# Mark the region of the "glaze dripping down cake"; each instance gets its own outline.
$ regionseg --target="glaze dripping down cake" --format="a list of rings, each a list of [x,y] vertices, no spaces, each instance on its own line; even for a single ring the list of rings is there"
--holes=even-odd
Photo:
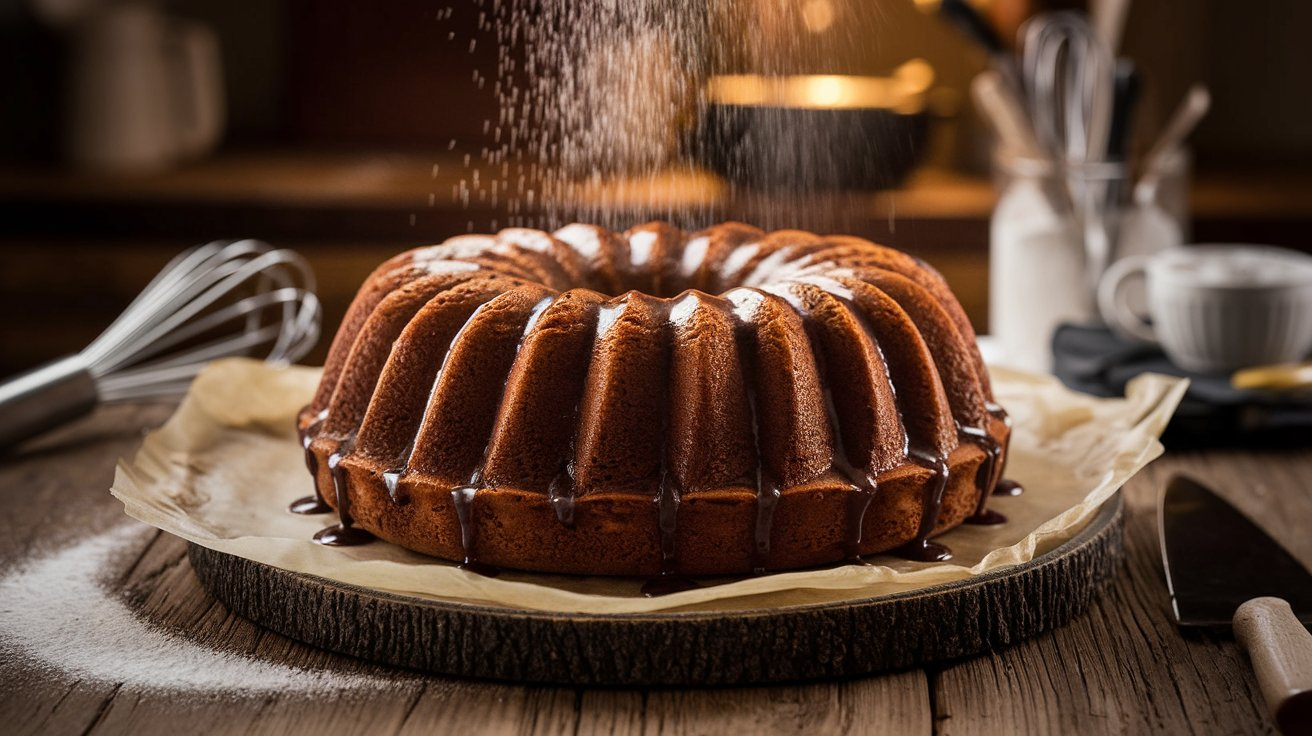
[[[517,569],[584,574],[731,574],[812,566],[892,549],[915,559],[940,559],[948,552],[929,538],[968,519],[987,520],[984,504],[1002,474],[1010,427],[993,398],[969,320],[939,274],[917,258],[855,237],[761,230],[733,222],[690,233],[656,221],[619,233],[577,223],[552,233],[523,229],[460,237],[399,255],[380,266],[361,287],[332,345],[317,392],[298,420],[317,494],[300,511],[336,509],[341,523],[320,532],[319,541],[345,543],[374,535],[413,550],[451,560]]]

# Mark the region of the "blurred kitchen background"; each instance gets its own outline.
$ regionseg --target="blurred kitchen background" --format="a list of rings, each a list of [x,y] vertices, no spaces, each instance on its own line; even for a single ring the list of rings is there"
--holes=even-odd
[[[764,226],[850,232],[909,250],[943,271],[980,331],[987,331],[990,216],[997,197],[992,169],[993,133],[972,107],[969,81],[989,64],[989,54],[937,0],[643,0],[556,3],[478,2],[275,0],[264,2],[105,0],[0,0],[0,376],[79,350],[101,331],[171,256],[190,245],[221,238],[256,237],[301,252],[314,264],[330,336],[363,276],[393,253],[461,233],[518,225],[552,227],[578,218],[619,227],[659,216],[691,228],[732,217]],[[1258,242],[1312,251],[1312,4],[1285,0],[1141,0],[1130,7],[1120,54],[1136,61],[1143,81],[1129,146],[1147,148],[1193,82],[1207,84],[1213,107],[1190,141],[1192,177],[1186,180],[1188,241]],[[971,4],[1007,46],[1023,20],[1038,11],[1087,7],[1083,2],[980,0]],[[765,91],[760,75],[866,76],[859,93],[825,86]],[[810,103],[759,121],[724,114],[724,108],[772,94],[795,95]],[[829,150],[819,166],[789,159],[814,144]],[[859,140],[852,140],[844,115],[858,116]],[[855,94],[869,99],[865,106],[838,104]],[[321,360],[327,338],[309,362]]]

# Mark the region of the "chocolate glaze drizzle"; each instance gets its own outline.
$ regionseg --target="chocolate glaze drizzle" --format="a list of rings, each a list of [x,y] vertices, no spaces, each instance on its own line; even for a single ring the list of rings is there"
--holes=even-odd
[[[351,546],[365,543],[374,539],[374,535],[367,531],[353,526],[353,519],[350,513],[350,502],[348,490],[348,477],[341,463],[343,454],[340,450],[331,454],[327,460],[333,481],[339,518],[339,523],[323,529],[314,536],[314,541],[328,546]]]
[[[971,438],[987,453],[986,461],[981,467],[978,505],[973,515],[966,519],[965,523],[977,525],[997,525],[1007,522],[1006,517],[1000,513],[986,507],[989,498],[994,495],[1017,495],[1021,486],[1001,478],[1003,470],[1002,464],[1006,448],[993,439],[987,427],[978,428],[960,427],[962,434]],[[1011,421],[1004,409],[996,403],[988,402],[985,407],[992,418],[1003,422],[1010,429]],[[1008,433],[1007,443],[1011,440]]]
[[[952,553],[946,546],[929,540],[929,536],[935,527],[942,504],[943,497],[949,477],[949,468],[945,458],[931,451],[911,447],[908,452],[907,459],[935,473],[925,493],[924,509],[916,537],[910,542],[896,549],[892,553],[916,561],[927,562],[944,561],[952,558]]]
[[[400,480],[406,469],[402,467],[382,472],[382,478],[390,498],[396,505],[407,505],[410,501],[409,495],[400,485]]]
[[[987,526],[1000,525],[1007,522],[1007,517],[997,511],[986,508],[984,512],[975,514],[965,519],[963,523],[974,525]]]
[[[348,478],[340,463],[344,453],[351,443],[352,438],[340,444],[338,450],[329,455],[328,461],[339,515],[339,523],[325,528],[316,533],[313,538],[316,542],[331,546],[348,546],[362,544],[372,540],[374,536],[367,531],[353,526],[349,508]],[[305,462],[313,480],[314,494],[293,501],[288,508],[290,512],[300,514],[322,514],[332,510],[324,498],[318,482],[318,459],[311,449],[311,444],[320,429],[327,414],[326,408],[303,430],[299,430],[298,434],[305,453]]]
[[[677,525],[677,515],[681,495],[677,483],[667,469],[663,468],[658,494],[655,500],[658,507],[658,523],[660,531],[661,541],[662,575],[667,575],[673,572],[677,559],[676,539]]]
[[[653,500],[657,508],[660,535],[661,571],[659,575],[651,577],[642,585],[641,592],[646,597],[657,597],[696,588],[697,584],[691,580],[675,573],[677,562],[677,519],[682,493],[677,480],[668,465],[668,449],[663,441],[660,451],[660,474],[657,494]],[[668,436],[669,411],[667,390],[665,405],[662,410],[662,436]]]
[[[479,487],[477,483],[478,479],[477,475],[467,484],[455,487],[450,492],[460,528],[462,553],[464,564],[474,564],[475,530],[473,515],[474,511],[473,506]]]
[[[946,458],[929,449],[914,446],[910,437],[905,437],[904,456],[906,460],[931,470],[934,474],[925,490],[920,523],[915,539],[889,552],[894,555],[921,562],[943,561],[951,558],[952,553],[946,546],[928,539],[937,523],[949,477],[949,469]],[[830,391],[826,388],[826,406],[835,435],[834,467],[846,475],[859,493],[849,503],[860,511],[849,509],[846,547],[849,558],[858,558],[865,513],[877,490],[877,484],[873,474],[867,470],[857,470],[847,459],[837,415]],[[868,321],[852,300],[831,290],[831,296],[842,303],[857,324],[872,347],[882,355],[882,348]],[[895,390],[894,400],[902,426],[906,428],[906,411]],[[810,311],[802,311],[808,323],[808,334],[812,334]],[[812,341],[819,356],[823,354],[813,336]],[[884,364],[887,371],[887,359]]]
[[[575,499],[573,469],[573,461],[567,461],[565,469],[556,474],[548,484],[548,499],[559,522],[567,527],[573,527],[575,519]],[[573,451],[573,442],[571,442],[571,455]]]
[[[454,487],[451,491],[451,497],[456,513],[461,535],[462,561],[459,568],[488,577],[495,577],[500,574],[500,569],[477,559],[476,548],[477,541],[474,503],[478,492],[486,487],[482,480],[482,462],[479,467],[474,470],[468,483]],[[484,458],[488,454],[485,447]]]
[[[662,577],[673,575],[677,562],[677,526],[678,508],[681,502],[682,490],[668,463],[668,448],[664,439],[660,447],[658,492],[655,501],[658,508],[658,523],[661,541],[661,573]],[[666,385],[661,410],[661,438],[667,438],[669,433],[670,411],[670,398],[668,386]],[[669,319],[673,303],[673,300],[661,300],[660,305],[662,322],[667,329],[670,325]]]
[[[827,386],[824,391],[824,404],[833,439],[832,467],[848,481],[853,492],[847,498],[844,550],[845,557],[851,562],[860,561],[860,546],[863,537],[864,519],[877,491],[877,482],[873,475],[854,466],[849,459],[832,393]]]
[[[700,587],[696,582],[685,577],[673,574],[664,574],[648,578],[641,587],[641,592],[644,597],[657,597],[694,589]]]
[[[988,432],[986,427],[974,427],[958,425],[958,435],[961,440],[973,442],[985,452],[986,456],[977,475],[976,481],[979,498],[974,512],[966,519],[964,523],[980,525],[994,525],[1006,522],[1006,518],[996,511],[987,510],[986,506],[998,471],[1002,453],[1002,448]]]
[[[462,561],[461,568],[493,578],[500,573],[500,569],[477,560],[476,551],[476,528],[474,516],[474,502],[479,491],[486,487],[482,475],[491,447],[492,437],[491,433],[484,446],[478,466],[474,469],[468,482],[450,490],[461,533]],[[427,413],[431,406],[441,377],[453,348],[476,318],[491,301],[478,305],[452,339],[443,360],[443,366],[439,370],[425,407],[425,421],[421,421],[411,442],[410,454],[426,421]],[[554,298],[549,297],[539,301],[532,309],[523,329],[520,333],[516,346],[516,355],[542,313],[554,302]]]
[[[772,528],[774,515],[782,490],[779,483],[768,476],[763,469],[757,468],[757,508],[753,533],[754,543],[752,554],[754,574],[766,573],[765,562],[770,552]]]
[[[1023,486],[1016,481],[1009,479],[1003,479],[998,482],[993,491],[992,495],[997,496],[1020,496],[1024,491]]]
[[[332,510],[321,494],[318,485],[318,458],[311,450],[310,445],[322,424],[326,415],[326,409],[318,414],[315,420],[304,428],[298,428],[298,438],[304,452],[305,464],[311,476],[314,491],[312,495],[306,496],[293,501],[288,508],[290,512],[303,515],[309,515],[327,513]]]
[[[559,470],[548,483],[547,496],[558,522],[569,528],[574,527],[575,519],[576,494],[574,457],[577,444],[577,432],[571,430],[568,451]],[[517,355],[542,315],[557,301],[558,295],[541,300],[534,308],[522,331],[516,347]],[[581,409],[581,396],[575,403],[570,416],[571,420],[568,426],[577,428]]]
[[[569,417],[569,445],[559,470],[548,484],[548,499],[559,522],[569,528],[573,528],[575,520],[576,499],[577,495],[575,458],[577,453],[578,431],[582,409],[582,391],[580,390]],[[594,343],[600,326],[599,319],[594,326]],[[590,352],[588,367],[581,372],[586,376],[591,360]],[[527,326],[521,344],[527,337],[529,328]],[[529,320],[531,326],[536,320]]]
[[[890,553],[918,561],[943,561],[951,558],[951,551],[945,546],[928,539],[938,521],[950,472],[946,457],[926,448],[913,446],[909,438],[904,452],[906,460],[931,470],[934,474],[925,492],[920,525],[915,539]],[[877,487],[873,475],[853,467],[847,458],[831,393],[826,389],[826,407],[835,437],[834,468],[845,475],[860,494],[851,497],[848,519],[846,547],[849,557],[855,557],[860,542],[864,516]],[[958,425],[958,438],[975,442],[985,451],[987,470],[982,473],[979,479],[980,501],[971,523],[987,524],[1002,523],[1006,519],[995,512],[986,512],[984,505],[997,476],[1001,473],[1000,462],[1004,451],[985,428],[967,427]],[[875,334],[860,309],[837,289],[827,289],[828,294],[843,304],[875,350],[882,352]],[[801,300],[787,290],[772,292],[786,299],[802,315],[817,356],[824,357],[814,333],[814,318]],[[986,408],[994,417],[1007,421],[1005,413],[1000,406],[990,402]],[[904,427],[906,414],[895,392],[896,407]]]
[[[994,483],[991,495],[1002,496],[1017,496],[1023,494],[1023,487],[1015,481],[1001,478],[1004,468],[998,467],[994,476]],[[1003,407],[993,402],[988,402],[985,407],[994,419],[1002,421],[1008,430],[1012,430],[1012,420]],[[1010,431],[1003,452],[1009,455]]]
[[[849,484],[852,492],[847,501],[843,549],[847,560],[854,563],[860,561],[860,546],[863,536],[865,516],[878,490],[878,484],[874,474],[851,463],[847,453],[840,422],[828,381],[824,388],[824,406],[832,437],[833,448],[830,468],[845,478]],[[788,289],[767,292],[788,302],[803,319],[803,325],[817,360],[817,370],[824,375],[828,373],[821,341],[817,338],[814,316],[799,297]],[[879,345],[870,327],[850,300],[839,294],[830,292],[831,296],[842,304],[860,326],[873,349],[880,351]],[[900,405],[897,412],[902,413]]]
[[[751,556],[753,572],[758,575],[766,572],[766,561],[770,553],[773,518],[781,493],[781,484],[767,471],[762,451],[755,373],[752,369],[752,362],[746,358],[753,351],[752,327],[736,315],[735,336],[738,353],[740,374],[743,381],[752,434],[753,448],[756,460],[756,471],[754,481],[756,492],[756,509]]]
[[[375,536],[364,530],[352,526],[347,489],[347,476],[339,463],[349,452],[353,443],[349,441],[343,443],[329,458],[338,506],[340,523],[326,528],[315,535],[315,541],[334,546],[359,544],[372,540]],[[451,489],[452,497],[461,531],[461,542],[464,561],[461,567],[484,575],[495,576],[499,572],[495,567],[478,562],[474,557],[474,535],[473,500],[481,486],[482,463],[486,460],[488,447],[485,446],[482,461],[467,484]],[[408,504],[411,499],[400,481],[407,472],[417,439],[425,424],[426,417],[441,380],[451,349],[489,302],[485,302],[476,307],[452,339],[434,378],[424,410],[424,418],[419,423],[398,465],[382,473],[382,479],[392,501],[399,505]],[[310,439],[326,414],[326,409],[303,435],[303,442],[307,449],[307,463],[313,475],[317,470],[317,460],[309,450]],[[540,301],[534,308],[517,345],[517,351],[539,316],[554,300],[549,298]],[[305,513],[297,510],[315,499],[307,498],[294,503],[291,510]]]
[[[312,515],[326,513],[330,512],[332,509],[314,495],[309,495],[295,500],[288,506],[288,510],[292,513],[304,515]]]

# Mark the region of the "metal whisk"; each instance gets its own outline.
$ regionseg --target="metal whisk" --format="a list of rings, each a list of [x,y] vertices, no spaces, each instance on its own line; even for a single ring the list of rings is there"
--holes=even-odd
[[[304,355],[318,340],[322,313],[311,269],[300,255],[253,239],[233,242],[218,241],[187,251],[173,259],[114,322],[82,352],[50,363],[0,385],[0,450],[92,411],[99,403],[180,397],[206,363],[219,357],[263,355],[266,362],[288,363]]]

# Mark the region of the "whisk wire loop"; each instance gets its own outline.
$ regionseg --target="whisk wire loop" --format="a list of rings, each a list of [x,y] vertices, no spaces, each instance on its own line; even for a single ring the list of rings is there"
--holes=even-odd
[[[270,280],[280,287],[299,283],[298,292],[301,299],[284,300],[280,323],[289,329],[279,331],[267,358],[277,361],[287,360],[290,349],[309,324],[308,313],[319,314],[319,303],[313,295],[314,281],[309,267],[299,255],[285,250],[274,250],[259,241],[239,241],[224,247],[203,246],[196,253],[200,258],[186,258],[173,269],[166,269],[166,277],[155,280],[116,322],[84,352],[93,375],[102,376],[154,356],[217,325],[225,319],[196,319],[199,315],[249,282],[253,288],[267,287]],[[237,302],[228,308],[229,318],[243,311],[248,316],[243,331],[258,323],[266,304],[263,300]],[[317,339],[317,316],[313,332]]]
[[[257,356],[274,363],[288,363],[302,357],[318,341],[322,312],[310,266],[300,255],[256,240],[215,241],[175,256],[107,329],[82,352],[0,384],[0,409],[8,421],[0,427],[0,450],[79,415],[101,402],[174,398],[183,394],[208,361],[227,356]]]

